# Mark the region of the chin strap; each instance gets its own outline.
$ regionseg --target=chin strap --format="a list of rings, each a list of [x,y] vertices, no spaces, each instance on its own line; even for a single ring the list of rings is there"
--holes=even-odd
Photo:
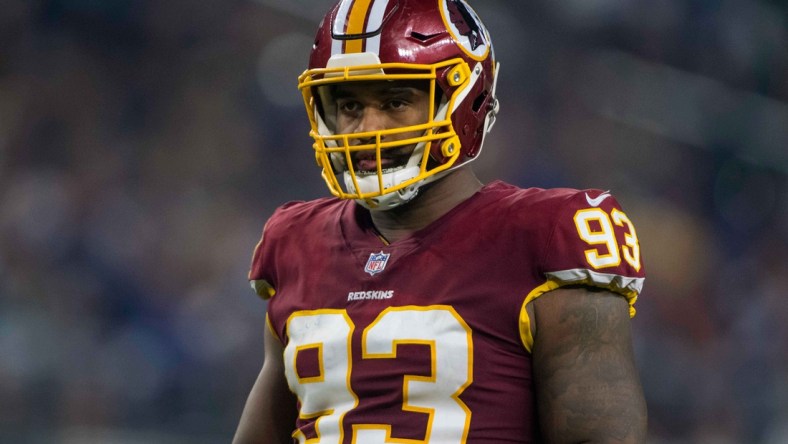
[[[386,211],[398,207],[411,201],[416,197],[421,189],[427,185],[436,181],[444,177],[452,171],[452,168],[433,175],[402,189],[372,198],[364,199],[354,199],[358,204],[372,211]]]

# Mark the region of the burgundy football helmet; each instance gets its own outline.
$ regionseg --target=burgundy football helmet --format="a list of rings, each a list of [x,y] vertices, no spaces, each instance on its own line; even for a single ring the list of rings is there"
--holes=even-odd
[[[480,152],[485,136],[494,124],[498,106],[495,90],[498,68],[489,34],[477,15],[464,0],[340,0],[328,13],[320,24],[311,53],[308,69],[298,78],[311,125],[317,162],[332,194],[340,198],[355,199],[367,208],[386,210],[410,201],[422,186],[473,160]],[[331,92],[340,82],[409,81],[422,80],[432,97],[428,120],[418,125],[352,134],[338,134],[336,130],[336,103]],[[415,147],[406,165],[385,169],[380,163],[387,150],[405,147]],[[362,150],[377,161],[377,171],[358,171],[351,159]],[[343,175],[344,189],[340,184],[337,175]],[[421,135],[403,139],[405,133]]]

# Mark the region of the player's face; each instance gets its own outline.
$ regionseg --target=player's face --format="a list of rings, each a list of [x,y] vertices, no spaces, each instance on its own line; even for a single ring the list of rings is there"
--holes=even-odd
[[[350,82],[336,86],[333,94],[336,107],[336,134],[362,133],[393,129],[426,123],[428,121],[431,99],[428,88],[424,84],[417,82],[400,82],[383,81],[379,82]],[[405,165],[415,146],[411,145],[381,150],[381,169],[386,170]],[[370,173],[378,171],[375,150],[355,151],[352,157],[355,170],[360,173]],[[422,136],[423,130],[383,135],[380,142],[391,142]],[[374,137],[350,139],[351,145],[375,144]]]

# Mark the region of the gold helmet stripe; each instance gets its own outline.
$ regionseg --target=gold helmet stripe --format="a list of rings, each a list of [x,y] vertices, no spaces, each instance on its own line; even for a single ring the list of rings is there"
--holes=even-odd
[[[333,28],[334,35],[356,36],[373,33],[379,30],[382,25],[385,13],[390,0],[345,0],[340,4]],[[366,38],[360,38],[347,40],[341,39],[334,39],[332,46],[332,55],[343,53],[356,53],[367,52],[378,53],[380,46],[381,37],[379,33]]]
[[[350,35],[363,34],[365,31],[365,26],[369,13],[370,5],[372,4],[372,0],[355,0],[351,8],[347,25],[346,34]],[[345,46],[345,53],[359,53],[364,51],[364,39],[354,39],[346,41]]]

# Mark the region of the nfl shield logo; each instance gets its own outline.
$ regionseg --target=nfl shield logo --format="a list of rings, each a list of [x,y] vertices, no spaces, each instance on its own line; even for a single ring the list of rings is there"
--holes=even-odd
[[[364,271],[370,274],[370,275],[374,275],[383,271],[389,258],[390,254],[381,252],[377,253],[372,253],[369,258],[366,264]]]

